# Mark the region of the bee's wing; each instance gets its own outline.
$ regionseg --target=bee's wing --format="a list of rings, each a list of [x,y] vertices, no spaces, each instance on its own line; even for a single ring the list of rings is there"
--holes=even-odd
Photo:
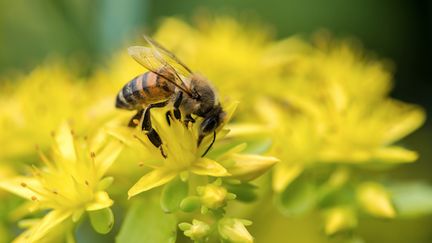
[[[192,72],[190,68],[186,66],[183,62],[170,51],[168,50],[159,43],[147,36],[145,34],[143,37],[149,45],[163,57],[163,59],[169,61],[173,66],[176,70],[178,72],[186,76],[187,76],[193,73]]]
[[[187,86],[183,80],[184,77],[188,77],[191,73],[189,69],[185,69],[183,64],[178,63],[177,58],[173,59],[172,56],[168,55],[169,52],[164,49],[163,50],[158,47],[150,42],[149,41],[150,47],[138,46],[133,46],[128,48],[129,53],[135,60],[146,68],[150,71],[155,73],[163,77],[175,85],[187,94],[192,95],[192,93]],[[175,80],[165,76],[159,71],[163,68],[170,71],[171,71],[175,78]]]

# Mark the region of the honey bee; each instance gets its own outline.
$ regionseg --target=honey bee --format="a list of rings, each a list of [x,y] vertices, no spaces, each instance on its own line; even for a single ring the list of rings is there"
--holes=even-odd
[[[216,139],[216,130],[222,123],[226,115],[219,102],[215,91],[208,79],[192,71],[172,53],[155,41],[148,37],[143,36],[149,46],[133,46],[128,48],[129,54],[139,63],[150,71],[141,74],[124,85],[117,95],[115,104],[117,108],[131,110],[138,110],[129,123],[130,128],[138,125],[138,121],[142,118],[143,120],[141,129],[146,132],[147,137],[154,146],[160,149],[163,156],[166,157],[161,145],[162,143],[161,139],[157,132],[152,127],[150,116],[151,108],[164,107],[170,104],[174,108],[166,113],[166,118],[169,125],[172,118],[181,120],[184,115],[183,121],[186,125],[190,122],[195,123],[193,116],[204,118],[199,126],[199,136],[197,142],[198,147],[201,143],[203,138],[210,134],[213,134],[213,140],[202,156],[208,152]]]

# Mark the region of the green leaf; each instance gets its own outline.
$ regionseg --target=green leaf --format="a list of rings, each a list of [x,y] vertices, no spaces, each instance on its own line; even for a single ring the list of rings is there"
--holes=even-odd
[[[395,205],[399,217],[416,217],[424,215],[432,214],[432,185],[420,182],[411,182],[409,183],[399,183],[387,186],[389,191],[390,191],[393,202]]]
[[[184,182],[178,178],[176,178],[164,186],[164,187],[161,194],[160,203],[162,210],[167,213],[171,213],[177,211],[179,208],[181,201],[187,196],[188,192],[188,184]]]
[[[296,216],[304,214],[310,211],[315,207],[317,200],[317,194],[316,189],[314,185],[303,178],[299,178],[290,184],[283,192],[276,196],[276,204],[282,213],[287,216]]]
[[[110,208],[106,208],[102,209],[88,212],[90,220],[92,226],[95,231],[101,234],[106,234],[110,232],[114,224],[114,216]]]
[[[140,243],[144,242],[159,243],[174,243],[176,240],[177,223],[174,215],[164,213],[161,209],[157,201],[149,200],[136,200],[130,208],[123,223],[119,233],[116,238],[116,242],[121,243]]]

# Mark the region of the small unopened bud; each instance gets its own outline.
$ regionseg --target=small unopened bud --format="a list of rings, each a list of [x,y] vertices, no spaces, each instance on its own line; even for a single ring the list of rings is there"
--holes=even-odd
[[[218,185],[212,184],[208,184],[208,185],[201,187],[197,188],[198,192],[200,196],[202,205],[210,209],[216,209],[224,206],[226,202],[227,198],[228,192],[224,187]]]
[[[205,238],[209,235],[210,231],[210,227],[207,223],[197,220],[193,219],[192,224],[186,223],[181,223],[180,222],[179,227],[183,232],[184,230],[184,235],[195,241],[201,240]]]
[[[390,194],[386,190],[383,186],[377,183],[373,182],[366,182],[359,185],[357,189],[357,199],[359,203],[363,210],[372,215],[379,217],[389,218],[393,218],[396,216],[396,212],[391,200]]]
[[[185,212],[190,212],[194,211],[200,207],[201,205],[201,201],[199,197],[195,196],[190,196],[183,199],[180,204],[180,209]]]
[[[249,233],[245,227],[246,226],[250,225],[253,223],[251,221],[233,218],[224,218],[219,221],[218,226],[219,236],[220,234],[221,238],[229,242],[244,243],[251,243],[253,242],[253,238],[250,233]]]
[[[265,156],[255,155],[236,154],[232,154],[229,158],[235,162],[231,165],[226,168],[231,175],[232,179],[233,178],[239,179],[243,181],[249,181],[254,179],[260,176],[270,169],[271,167],[279,161],[277,158]]]
[[[325,213],[325,217],[324,230],[327,235],[332,235],[336,233],[344,231],[349,230],[357,226],[357,218],[354,211],[351,208],[347,207],[337,207],[335,208],[330,209]]]

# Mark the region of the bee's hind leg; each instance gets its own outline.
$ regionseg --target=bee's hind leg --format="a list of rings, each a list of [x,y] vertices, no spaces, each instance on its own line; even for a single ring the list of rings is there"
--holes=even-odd
[[[128,127],[133,127],[133,128],[137,126],[139,124],[139,120],[140,121],[144,111],[145,110],[142,109],[138,110],[136,114],[131,118],[128,124]]]
[[[142,124],[142,130],[147,131],[146,135],[151,143],[157,148],[159,148],[163,157],[166,158],[167,156],[164,152],[162,146],[162,141],[159,135],[156,131],[152,126],[151,121],[150,111],[152,108],[159,107],[163,107],[167,105],[169,101],[164,101],[166,102],[155,103],[157,104],[151,104],[147,107],[146,108],[144,112],[144,116]]]

